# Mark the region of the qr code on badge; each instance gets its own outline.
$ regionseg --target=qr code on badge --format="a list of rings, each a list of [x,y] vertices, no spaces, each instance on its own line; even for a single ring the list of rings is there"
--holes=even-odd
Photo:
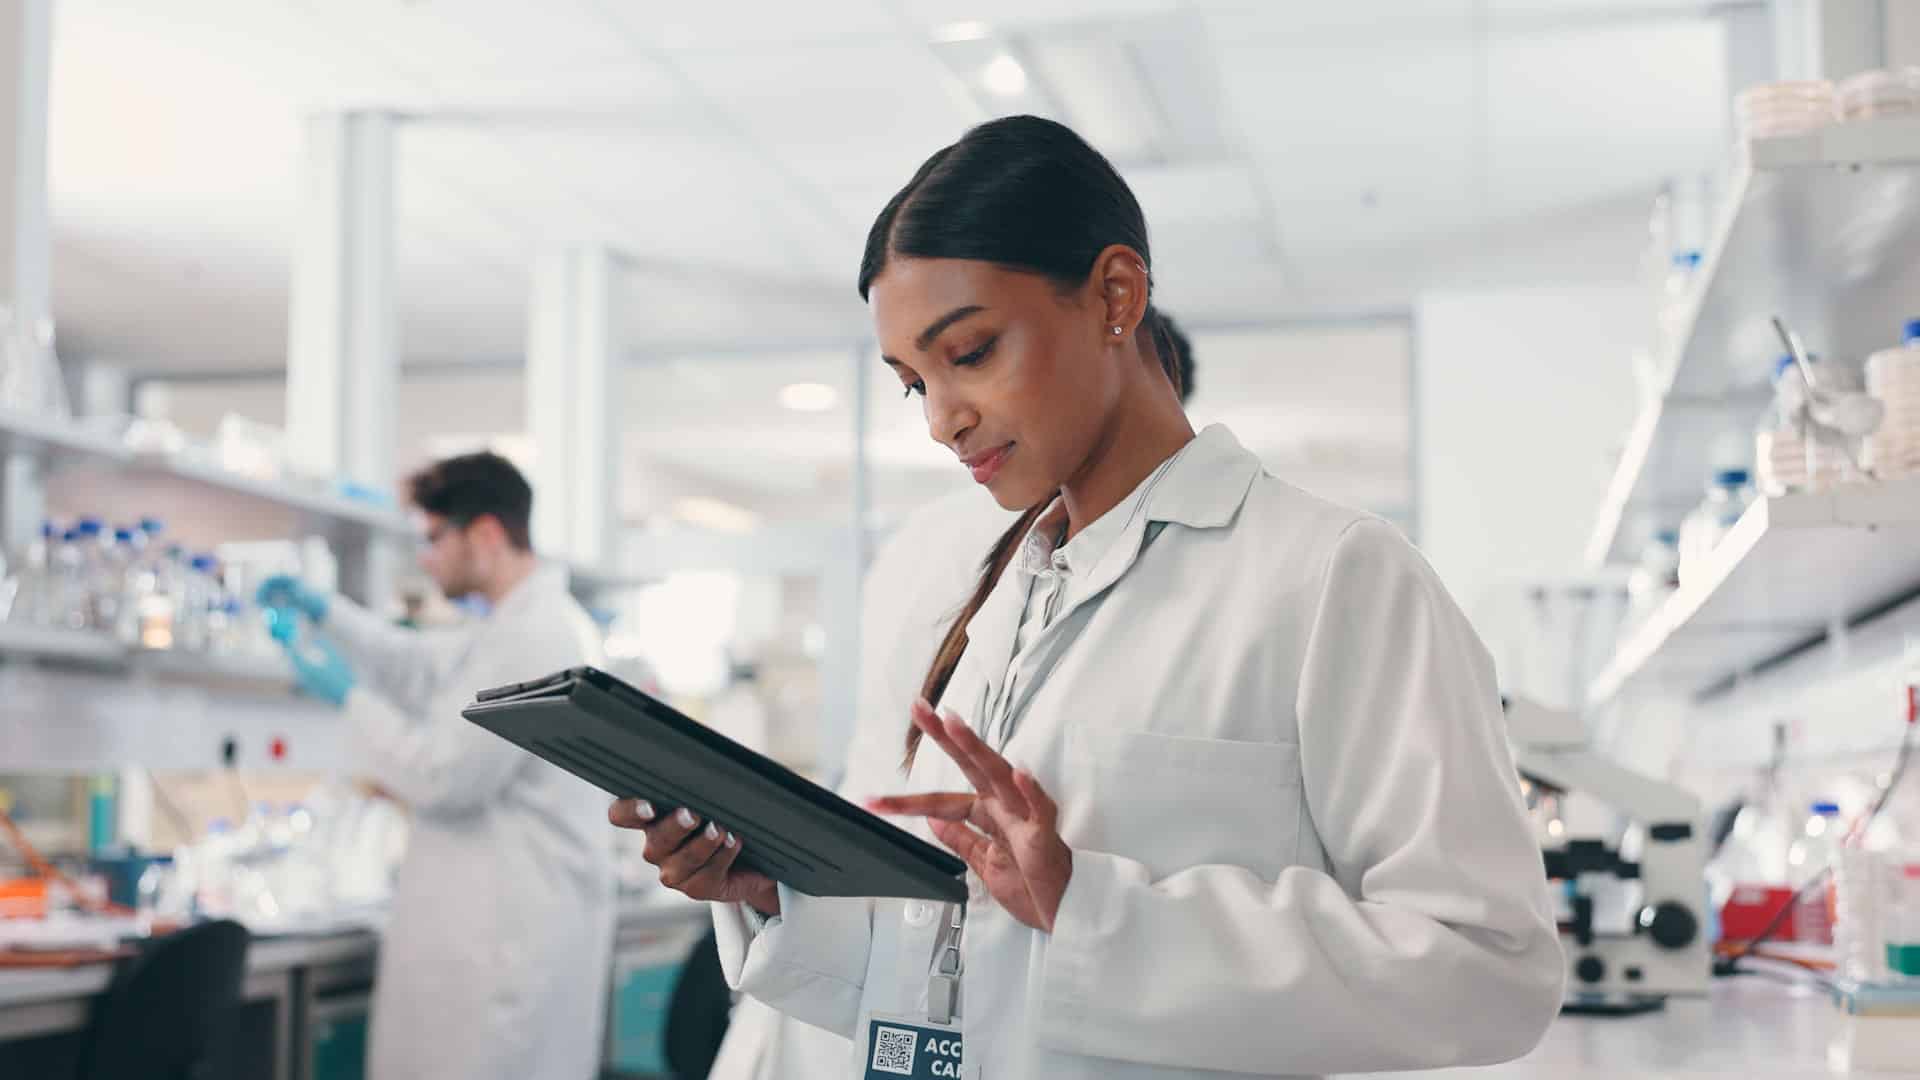
[[[917,1050],[918,1034],[911,1030],[877,1026],[875,1030],[875,1039],[872,1066],[873,1070],[907,1076],[913,1076],[913,1064]]]

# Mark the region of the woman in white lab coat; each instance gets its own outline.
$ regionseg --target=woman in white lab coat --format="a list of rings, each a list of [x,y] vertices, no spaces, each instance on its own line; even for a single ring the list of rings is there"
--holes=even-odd
[[[957,933],[950,912],[918,901],[815,899],[731,866],[745,843],[724,827],[630,801],[612,806],[615,823],[643,829],[664,883],[716,904],[722,961],[737,988],[802,1020],[848,1035],[858,1054],[844,1075],[1197,1078],[1212,1069],[1271,1076],[1478,1064],[1513,1058],[1531,1049],[1558,1008],[1564,972],[1537,848],[1523,814],[1488,655],[1429,568],[1392,527],[1276,480],[1222,427],[1191,431],[1169,372],[1133,333],[1151,312],[1147,231],[1136,200],[1106,160],[1061,125],[1020,116],[985,123],[930,159],[874,223],[860,277],[886,362],[923,402],[930,430],[1006,508],[1025,511],[987,556],[979,585],[936,656],[906,735],[905,793],[875,801],[875,810],[904,815],[967,860],[971,898]],[[946,946],[957,939],[963,963],[948,1035]]]

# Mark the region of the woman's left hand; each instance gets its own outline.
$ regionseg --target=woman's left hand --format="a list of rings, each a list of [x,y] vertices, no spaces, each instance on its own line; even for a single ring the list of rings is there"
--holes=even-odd
[[[1050,933],[1073,871],[1073,852],[1057,831],[1057,806],[1028,771],[1015,769],[952,712],[939,716],[923,699],[913,706],[912,721],[956,762],[976,790],[971,793],[938,793],[883,797],[870,800],[867,806],[877,813],[925,816],[935,837],[961,857],[1002,907],[1024,924]]]

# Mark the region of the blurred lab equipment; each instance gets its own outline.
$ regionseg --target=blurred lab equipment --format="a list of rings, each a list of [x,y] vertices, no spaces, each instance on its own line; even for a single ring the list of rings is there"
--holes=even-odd
[[[1705,834],[1700,801],[1682,788],[1635,773],[1594,752],[1580,716],[1515,697],[1506,703],[1509,734],[1521,776],[1538,789],[1557,795],[1576,792],[1595,798],[1626,815],[1644,831],[1645,842],[1637,860],[1628,859],[1624,845],[1610,846],[1605,838],[1562,836],[1544,852],[1548,876],[1565,885],[1571,917],[1560,927],[1570,965],[1567,1011],[1634,1012],[1658,1007],[1667,996],[1704,996],[1710,973],[1709,944],[1702,904],[1704,897]],[[1624,933],[1596,926],[1595,913],[1600,896],[1627,883],[1637,884],[1639,895]]]
[[[1805,396],[1804,412],[1810,485],[1817,491],[1833,483],[1857,480],[1865,477],[1864,454],[1867,439],[1881,426],[1886,406],[1866,392],[1860,373],[1841,364],[1814,365],[1797,335],[1776,315],[1771,323],[1794,361],[1804,382]]]
[[[54,344],[54,323],[50,317],[42,317],[28,325],[10,305],[0,305],[0,407],[47,419],[66,419],[71,411]]]

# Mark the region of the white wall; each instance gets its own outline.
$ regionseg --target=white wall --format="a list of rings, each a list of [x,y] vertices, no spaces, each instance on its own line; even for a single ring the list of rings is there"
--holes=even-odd
[[[1583,548],[1636,404],[1630,355],[1645,344],[1652,319],[1643,293],[1630,286],[1582,285],[1427,295],[1416,305],[1416,464],[1423,548],[1492,649],[1510,689],[1525,679],[1526,650],[1542,640],[1536,615],[1564,624],[1568,612],[1536,612],[1523,599],[1526,581],[1562,581],[1582,575]],[[1540,694],[1556,704],[1561,694]]]

